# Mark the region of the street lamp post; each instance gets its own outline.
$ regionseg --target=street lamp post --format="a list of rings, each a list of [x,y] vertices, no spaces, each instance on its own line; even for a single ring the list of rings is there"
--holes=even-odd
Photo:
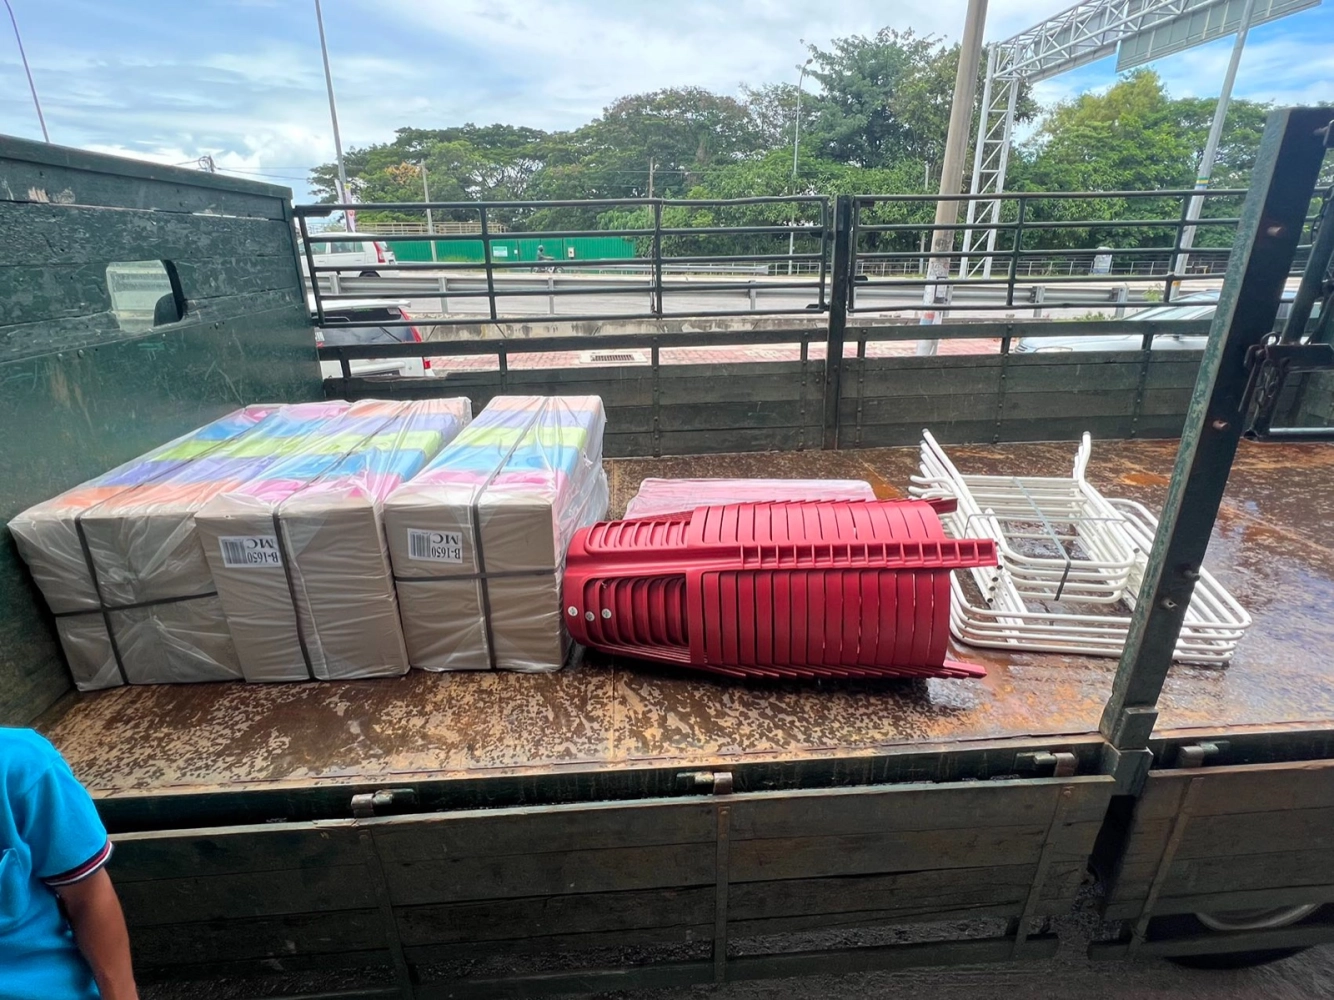
[[[344,203],[349,202],[349,193],[337,117],[335,100],[321,8],[320,0],[314,0],[326,85],[330,108],[339,182],[339,200]],[[348,231],[353,230],[353,224],[349,218]]]
[[[10,0],[4,0],[7,9],[10,17],[18,49],[29,85],[32,98],[44,140],[50,144],[50,139],[42,110],[24,48],[14,12]]]
[[[794,145],[792,175],[792,192],[795,197],[798,175],[801,97],[804,78],[809,67],[813,61],[813,57],[809,57],[804,63],[799,66],[799,78],[796,99],[794,122]],[[793,258],[795,243],[795,230],[789,232],[789,249],[788,274],[792,275],[794,268]],[[792,217],[792,226],[796,224],[796,208],[794,202]]]
[[[424,160],[419,164],[423,186],[424,200],[427,204],[426,213],[428,236],[432,238],[434,234],[432,210],[429,206],[430,201],[426,163]],[[428,239],[430,247],[432,262],[438,261],[436,243],[433,238]]]
[[[1232,91],[1240,61],[1246,42],[1254,8],[1254,0],[1244,0],[1234,44],[1197,174],[1194,190],[1203,191],[1208,189],[1230,102]],[[1187,206],[1185,222],[1196,222],[1200,217],[1204,200],[1202,196],[1192,196]],[[1181,232],[1179,248],[1185,252],[1193,248],[1197,227],[1188,224]],[[1189,268],[1189,253],[1180,253],[1177,259],[1175,274],[1185,275]]]

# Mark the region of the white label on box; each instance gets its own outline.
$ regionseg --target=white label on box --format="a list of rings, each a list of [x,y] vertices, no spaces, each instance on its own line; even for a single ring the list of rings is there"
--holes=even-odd
[[[252,536],[222,536],[219,540],[224,566],[228,568],[247,568],[280,567],[282,563],[275,535],[254,535]]]
[[[463,532],[443,531],[434,531],[408,528],[407,533],[409,558],[415,560],[461,564],[463,560]]]

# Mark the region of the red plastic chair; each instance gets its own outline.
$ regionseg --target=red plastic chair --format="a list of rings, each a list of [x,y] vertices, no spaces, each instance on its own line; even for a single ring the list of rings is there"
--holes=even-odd
[[[984,677],[984,668],[945,660],[949,632],[950,570],[997,564],[992,540],[947,538],[938,515],[951,509],[953,501],[892,500],[753,503],[703,507],[679,515],[600,523],[576,532],[568,552],[563,587],[565,619],[574,640],[596,649],[738,677],[794,678],[837,677]]]

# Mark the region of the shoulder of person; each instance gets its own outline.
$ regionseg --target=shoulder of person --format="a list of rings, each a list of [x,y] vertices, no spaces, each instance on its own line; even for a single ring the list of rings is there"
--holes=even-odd
[[[6,764],[5,770],[11,773],[33,773],[43,771],[62,762],[63,758],[49,741],[32,729],[0,727],[0,760]]]

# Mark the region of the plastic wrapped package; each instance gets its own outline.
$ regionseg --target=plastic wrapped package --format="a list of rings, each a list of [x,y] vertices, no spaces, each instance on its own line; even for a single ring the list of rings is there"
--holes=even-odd
[[[410,664],[428,670],[506,669],[522,671],[552,671],[562,667],[569,647],[560,611],[560,576],[569,539],[577,529],[604,517],[609,493],[601,459],[605,417],[600,397],[496,397],[469,427],[413,480],[395,491],[385,503],[385,523]]]
[[[690,511],[700,506],[718,506],[754,502],[840,500],[876,500],[876,495],[868,482],[856,480],[745,479],[666,479],[650,478],[642,481],[638,491],[628,504],[624,515],[625,519],[654,517]]]
[[[381,517],[382,501],[396,488],[413,477],[470,422],[472,408],[467,398],[385,403],[386,422],[318,477],[308,482],[284,477],[280,468],[274,477],[255,480],[215,497],[196,514],[194,521],[213,574],[243,674],[248,681],[343,679],[402,675],[408,666]]]
[[[163,683],[239,679],[242,675],[193,519],[196,511],[217,494],[262,475],[276,466],[305,469],[307,479],[319,474],[375,428],[384,417],[338,400],[286,406],[244,433],[166,475],[106,499],[81,515],[79,522],[111,634],[113,652],[123,680],[129,683]]]
[[[56,619],[57,631],[76,686],[85,692],[126,683],[107,626],[93,575],[81,539],[81,516],[96,506],[141,485],[157,481],[212,453],[281,410],[276,403],[241,408],[55,497],[26,509],[8,523],[18,548]]]

